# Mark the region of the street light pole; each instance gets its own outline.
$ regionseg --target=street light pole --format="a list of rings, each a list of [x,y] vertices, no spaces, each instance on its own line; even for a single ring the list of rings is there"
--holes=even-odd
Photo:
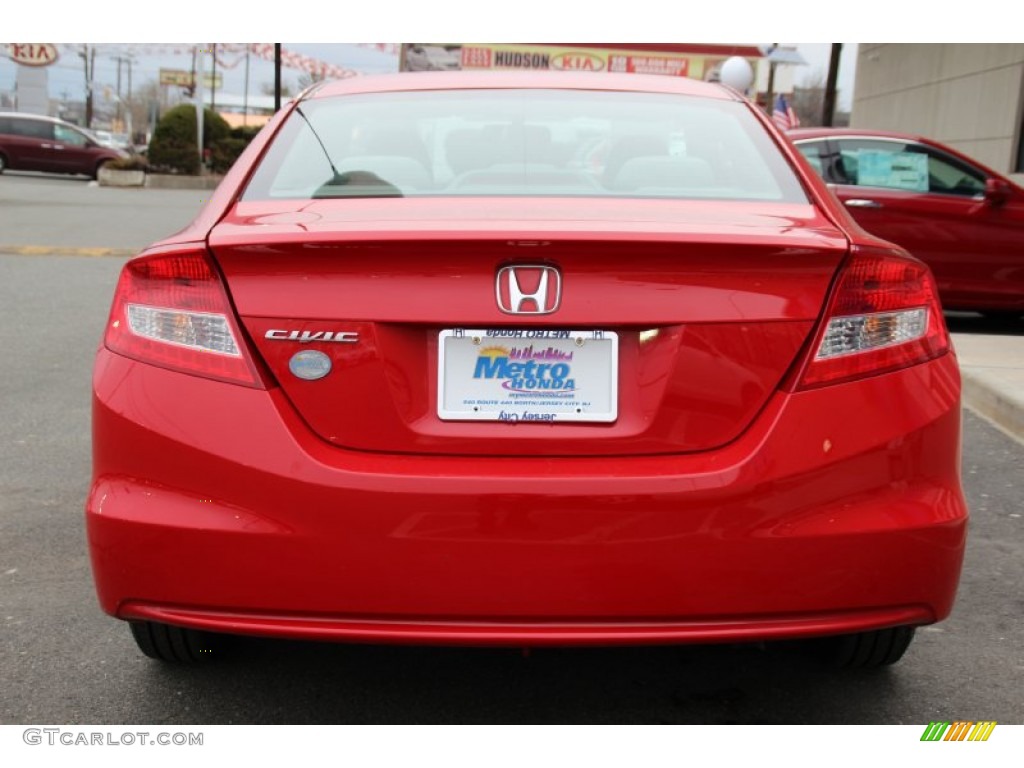
[[[211,94],[211,110],[215,112],[216,110],[215,104],[216,92],[216,70],[217,66],[216,53],[216,45],[215,42],[212,46],[212,71]]]
[[[244,88],[243,101],[243,126],[247,126],[248,108],[249,73],[250,71],[250,47],[247,46],[246,51]]]
[[[205,49],[200,48],[196,60],[196,72],[194,98],[195,103],[197,126],[197,148],[199,159],[199,172],[202,176],[204,169],[204,154],[203,150],[204,130],[204,114],[205,108],[203,92],[204,80],[204,61]]]

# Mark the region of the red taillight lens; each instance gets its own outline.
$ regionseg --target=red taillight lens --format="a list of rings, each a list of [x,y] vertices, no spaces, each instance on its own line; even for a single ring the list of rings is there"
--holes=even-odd
[[[131,259],[123,268],[115,294],[104,342],[110,350],[135,359],[174,370],[257,388],[264,387],[247,350],[221,280],[202,250],[190,249]]]
[[[927,265],[893,252],[856,249],[844,267],[833,293],[823,325],[815,340],[812,353],[797,389],[805,389],[877,374],[913,365],[939,356],[949,349],[949,341],[933,277]]]

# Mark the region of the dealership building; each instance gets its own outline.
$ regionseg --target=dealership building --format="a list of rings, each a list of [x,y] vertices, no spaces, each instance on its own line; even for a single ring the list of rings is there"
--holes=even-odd
[[[851,121],[853,127],[892,130],[922,135],[944,142],[1002,173],[1024,174],[1024,44],[881,44],[861,43],[859,47]]]

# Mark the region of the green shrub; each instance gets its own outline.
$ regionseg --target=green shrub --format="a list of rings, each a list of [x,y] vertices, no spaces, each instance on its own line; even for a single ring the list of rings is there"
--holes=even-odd
[[[221,174],[226,172],[248,145],[248,141],[240,138],[228,137],[215,143],[212,148],[210,161],[213,172]]]
[[[252,140],[262,129],[258,126],[240,126],[230,129],[229,136],[214,143],[211,153],[210,164],[214,173],[226,173]]]
[[[166,112],[158,122],[149,146],[148,155],[151,168],[173,173],[194,174],[199,173],[199,161],[197,149],[197,137],[196,114],[194,105],[179,105]],[[218,153],[218,144],[230,137],[231,130],[226,121],[210,109],[204,109],[204,148],[210,150],[211,156]]]
[[[263,126],[237,126],[239,127],[232,128],[230,132],[233,138],[242,139],[248,144],[260,131]]]

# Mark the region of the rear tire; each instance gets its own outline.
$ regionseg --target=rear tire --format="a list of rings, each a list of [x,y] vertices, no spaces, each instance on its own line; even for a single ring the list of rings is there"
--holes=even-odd
[[[194,663],[208,660],[214,657],[217,646],[216,640],[217,636],[207,632],[146,621],[130,621],[130,628],[134,639],[142,653],[151,658],[165,662],[182,663]]]
[[[988,320],[1000,322],[1013,322],[1019,319],[1024,315],[1024,311],[1008,310],[987,310],[981,312],[982,316]]]
[[[894,664],[901,659],[912,641],[915,631],[914,627],[901,626],[892,628],[847,635],[822,640],[822,649],[824,660],[831,666],[842,669],[875,669]]]
[[[7,160],[6,156],[0,153],[0,175],[7,169]]]

